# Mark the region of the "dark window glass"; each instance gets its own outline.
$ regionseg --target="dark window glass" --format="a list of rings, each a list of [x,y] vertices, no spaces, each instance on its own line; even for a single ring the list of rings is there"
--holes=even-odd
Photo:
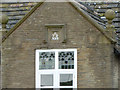
[[[60,86],[73,86],[73,75],[71,74],[60,74]]]

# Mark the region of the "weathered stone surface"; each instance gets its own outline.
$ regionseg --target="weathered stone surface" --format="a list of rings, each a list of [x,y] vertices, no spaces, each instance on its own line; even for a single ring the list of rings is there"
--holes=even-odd
[[[34,88],[35,86],[35,50],[38,49],[62,49],[77,48],[77,56],[78,70],[77,72],[78,80],[77,84],[78,88],[113,88],[115,86],[118,80],[117,79],[113,79],[114,75],[117,71],[114,72],[114,63],[113,63],[116,59],[114,58],[113,47],[112,45],[103,35],[82,16],[68,3],[44,3],[20,26],[3,42],[2,55],[2,65],[3,69],[2,71],[3,79],[2,77],[3,82],[2,84],[3,88]],[[48,43],[44,44],[43,41],[46,38],[45,33],[45,24],[66,24],[67,39],[67,43]],[[116,63],[116,68],[118,68],[117,65]]]

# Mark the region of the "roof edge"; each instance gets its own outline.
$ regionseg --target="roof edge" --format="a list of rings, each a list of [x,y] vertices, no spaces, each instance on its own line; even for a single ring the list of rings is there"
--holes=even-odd
[[[69,2],[81,15],[85,18],[94,26],[108,39],[111,43],[116,43],[116,40],[107,34],[106,29],[105,29],[97,23],[96,22],[95,20],[91,18],[88,14],[79,7],[79,3],[73,0],[69,0]]]
[[[6,39],[6,38],[10,36],[22,23],[35,11],[45,0],[42,0],[30,10],[17,24],[16,22],[16,25],[7,32],[2,41],[3,43]]]
[[[84,17],[94,26],[107,38],[110,42],[115,43],[116,43],[116,40],[111,37],[112,36],[107,35],[106,31],[105,33],[106,30],[101,26],[97,23],[96,22],[95,20],[91,18],[88,14],[79,7],[78,8],[79,4],[74,0],[67,0],[80,14]],[[6,39],[6,38],[10,36],[23,22],[37,9],[42,3],[46,1],[47,0],[42,0],[30,10],[31,11],[27,13],[16,25],[7,32],[2,41],[3,43]]]

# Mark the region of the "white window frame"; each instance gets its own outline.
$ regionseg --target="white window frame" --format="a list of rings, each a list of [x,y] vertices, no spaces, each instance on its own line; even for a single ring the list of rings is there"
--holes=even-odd
[[[35,84],[36,88],[77,88],[77,49],[54,49],[44,50],[38,49],[40,50],[36,50],[35,55]],[[61,52],[68,51],[74,51],[74,69],[58,69],[59,63],[58,56],[58,52],[59,52],[63,51]],[[47,69],[39,70],[39,52],[55,52],[55,69]],[[50,86],[40,87],[40,75],[43,74],[53,74],[53,77],[54,81],[53,79],[54,83],[53,81],[53,86]],[[60,78],[60,74],[73,74],[73,86],[60,86],[59,84]]]

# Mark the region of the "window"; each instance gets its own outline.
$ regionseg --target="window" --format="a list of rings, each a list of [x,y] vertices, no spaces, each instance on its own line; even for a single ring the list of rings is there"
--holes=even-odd
[[[55,67],[55,52],[40,52],[39,55],[39,70],[46,69],[54,69]]]
[[[49,50],[36,50],[36,88],[41,88],[41,90],[44,89],[48,89],[53,90],[55,88],[61,88],[60,90],[62,90],[62,88],[69,88],[71,90],[73,89],[71,88],[77,88],[77,50],[75,49],[53,49]]]

